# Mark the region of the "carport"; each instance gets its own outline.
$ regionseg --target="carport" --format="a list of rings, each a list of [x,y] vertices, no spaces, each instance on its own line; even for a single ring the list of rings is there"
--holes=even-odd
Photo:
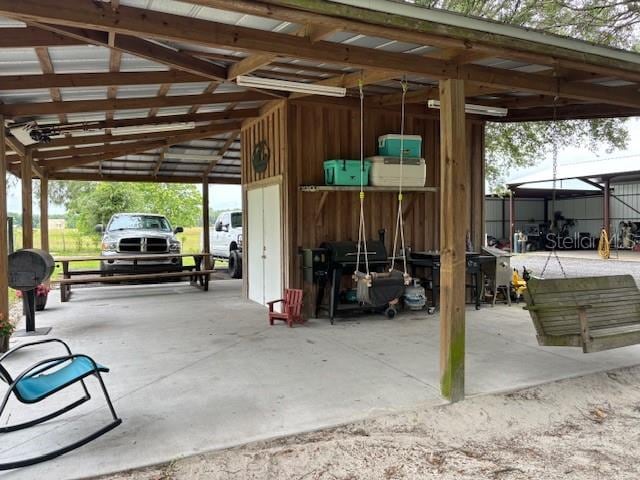
[[[364,84],[366,109],[365,150],[372,154],[377,136],[400,130],[401,79],[408,83],[407,134],[422,134],[428,166],[427,187],[406,193],[411,199],[406,208],[407,243],[417,249],[441,249],[440,392],[451,401],[463,398],[465,374],[465,297],[456,280],[465,276],[465,238],[468,231],[475,245],[480,245],[483,231],[484,165],[484,126],[486,121],[520,121],[628,116],[640,114],[640,55],[537,32],[392,1],[206,0],[145,2],[69,0],[59,4],[38,0],[0,0],[0,16],[4,18],[0,46],[8,73],[0,78],[2,122],[37,121],[39,132],[51,135],[51,143],[21,144],[10,126],[0,137],[0,225],[6,224],[5,170],[23,178],[24,246],[32,244],[31,216],[32,178],[40,179],[43,193],[49,179],[203,183],[205,236],[208,231],[207,184],[242,182],[247,209],[246,257],[262,247],[265,252],[278,251],[279,256],[257,255],[261,260],[245,262],[244,294],[261,302],[273,293],[264,287],[304,287],[309,298],[314,292],[302,282],[300,248],[317,246],[320,241],[357,238],[357,196],[353,192],[307,188],[321,186],[321,162],[329,158],[358,158],[358,102],[355,87]],[[242,75],[291,80],[315,85],[345,87],[349,93],[341,99],[237,86],[235,80]],[[369,229],[391,228],[397,198],[393,192],[373,190],[368,199]],[[257,169],[252,161],[257,145],[266,143],[270,152],[265,170]],[[5,262],[0,267],[0,313],[7,314],[7,275]],[[466,112],[470,105],[508,109],[501,118]],[[260,229],[275,232],[269,245],[258,242]],[[264,278],[261,291],[254,293],[256,271]],[[1,228],[0,251],[6,251],[6,235]],[[439,111],[424,105],[429,100],[439,100]],[[47,219],[47,204],[42,202],[42,219]],[[252,205],[264,212],[257,217],[252,211]],[[142,127],[124,132],[122,127]]]

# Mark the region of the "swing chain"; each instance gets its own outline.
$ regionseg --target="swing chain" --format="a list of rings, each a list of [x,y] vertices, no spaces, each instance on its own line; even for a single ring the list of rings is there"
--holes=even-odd
[[[408,270],[405,239],[404,232],[403,209],[403,175],[404,153],[405,110],[406,100],[406,96],[408,89],[408,84],[405,77],[401,82],[402,91],[401,112],[400,152],[400,176],[398,196],[398,206],[395,230],[393,246],[392,262],[389,271],[395,270],[398,238],[399,233],[402,251],[403,263],[403,275],[405,284],[408,285],[411,280]]]
[[[540,276],[543,278],[552,255],[554,256],[560,268],[563,278],[568,278],[562,263],[557,253],[557,243],[559,236],[559,230],[557,222],[554,227],[555,217],[555,213],[557,186],[558,166],[558,147],[557,142],[559,131],[557,125],[557,102],[559,99],[559,79],[557,79],[557,90],[553,105],[553,137],[552,141],[553,157],[553,164],[552,175],[553,179],[552,188],[552,210],[554,217],[551,226],[556,235],[552,249],[552,250],[547,257]]]

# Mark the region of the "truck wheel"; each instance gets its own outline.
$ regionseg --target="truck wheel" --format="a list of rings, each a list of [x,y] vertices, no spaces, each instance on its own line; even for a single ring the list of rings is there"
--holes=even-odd
[[[242,278],[242,259],[240,255],[237,250],[232,250],[230,253],[228,263],[228,272],[231,278],[237,279]]]

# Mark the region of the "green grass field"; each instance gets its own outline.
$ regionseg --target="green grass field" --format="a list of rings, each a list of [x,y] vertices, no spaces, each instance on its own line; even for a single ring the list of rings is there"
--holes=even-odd
[[[97,234],[83,234],[74,229],[51,229],[49,235],[50,252],[54,256],[71,256],[94,255],[100,254],[101,235]],[[182,253],[195,253],[201,251],[201,245],[202,227],[192,227],[177,235],[182,244]],[[99,269],[99,261],[83,261],[81,262],[74,262],[71,268],[78,269]],[[22,245],[22,235],[21,228],[15,228],[14,233],[14,248],[19,249]],[[34,248],[40,248],[40,229],[34,229]],[[53,280],[59,279],[62,274],[61,264],[57,264],[52,276]],[[9,289],[9,300],[11,304],[17,300],[14,290]],[[216,268],[226,268],[226,262],[216,261]],[[193,260],[188,258],[184,260],[186,265],[192,264]]]

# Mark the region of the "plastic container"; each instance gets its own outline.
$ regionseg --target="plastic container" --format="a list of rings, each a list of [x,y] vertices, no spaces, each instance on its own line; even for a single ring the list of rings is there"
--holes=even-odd
[[[404,135],[404,140],[402,140],[402,136],[398,134],[389,134],[378,137],[378,153],[380,156],[393,157],[400,157],[401,145],[403,150],[403,157],[414,158],[420,158],[422,155],[422,137],[418,135]]]
[[[369,175],[369,183],[374,186],[398,187],[401,179],[400,170],[400,158],[376,156],[368,158],[371,163],[371,169]],[[403,187],[424,187],[426,180],[426,164],[425,159],[403,158],[402,173],[402,181]]]
[[[368,160],[364,160],[364,170],[362,170],[360,160],[351,160],[336,159],[324,161],[324,165],[325,185],[360,186],[362,177],[364,186],[369,185],[369,175],[371,164]]]

